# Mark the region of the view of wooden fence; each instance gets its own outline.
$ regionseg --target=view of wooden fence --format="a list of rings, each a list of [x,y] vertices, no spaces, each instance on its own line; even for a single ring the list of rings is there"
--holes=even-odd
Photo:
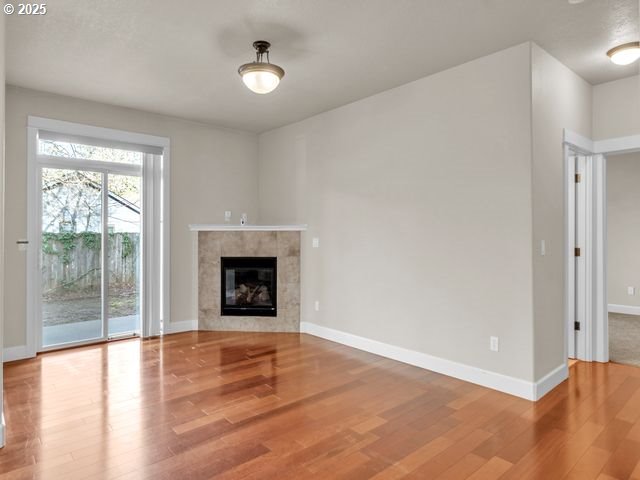
[[[81,233],[44,233],[42,240],[42,292],[46,297],[65,296],[75,296],[99,294],[101,283],[101,234],[92,232]],[[138,282],[140,273],[139,255],[140,235],[136,233],[110,233],[108,240],[108,256],[109,288],[135,288]]]

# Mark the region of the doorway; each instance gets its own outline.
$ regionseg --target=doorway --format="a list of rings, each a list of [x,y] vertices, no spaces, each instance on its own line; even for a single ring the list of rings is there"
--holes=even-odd
[[[607,279],[609,342],[609,355],[611,361],[640,367],[640,251],[637,247],[640,240],[640,160],[640,152],[607,155],[607,256],[608,260]]]
[[[610,358],[609,312],[612,304],[608,287],[611,283],[609,275],[610,261],[618,262],[614,257],[609,258],[608,237],[608,202],[607,167],[610,160],[620,154],[640,152],[640,135],[599,141],[595,142],[565,130],[565,166],[566,176],[565,217],[566,237],[565,256],[565,322],[568,358],[586,361],[608,362]]]
[[[69,347],[134,336],[160,335],[168,308],[168,215],[166,190],[168,185],[168,139],[33,117],[29,117],[29,201],[27,338],[30,353]]]

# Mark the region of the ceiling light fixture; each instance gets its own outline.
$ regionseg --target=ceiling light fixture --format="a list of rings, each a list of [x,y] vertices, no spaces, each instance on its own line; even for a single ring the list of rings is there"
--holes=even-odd
[[[269,58],[269,53],[270,43],[262,40],[253,42],[253,46],[256,50],[256,61],[239,66],[238,73],[240,74],[245,85],[252,91],[259,94],[266,94],[271,92],[277,87],[285,72],[281,67],[270,63]],[[266,62],[263,60],[266,53]]]
[[[617,65],[628,65],[636,61],[640,58],[640,42],[636,41],[617,46],[609,50],[607,53],[613,63]]]

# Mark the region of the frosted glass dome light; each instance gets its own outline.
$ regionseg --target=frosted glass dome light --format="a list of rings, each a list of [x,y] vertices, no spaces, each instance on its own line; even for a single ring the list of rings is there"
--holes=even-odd
[[[636,61],[640,58],[640,42],[631,42],[626,44],[620,45],[611,49],[607,53],[613,63],[617,65],[629,65]]]
[[[258,94],[266,94],[271,92],[279,85],[280,81],[284,75],[284,70],[280,67],[269,62],[269,51],[270,43],[265,41],[257,41],[252,44],[256,50],[256,61],[239,66],[238,72],[241,76],[244,83],[250,90]],[[266,53],[266,62],[263,60]]]

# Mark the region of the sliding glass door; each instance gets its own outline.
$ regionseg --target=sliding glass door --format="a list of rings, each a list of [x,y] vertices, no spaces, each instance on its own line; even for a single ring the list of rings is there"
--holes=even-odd
[[[42,280],[41,284],[42,343],[46,347],[103,338],[102,259],[102,247],[103,231],[102,174],[88,171],[51,168],[42,168],[41,175],[42,235],[41,262]]]
[[[140,333],[141,293],[141,180],[139,176],[108,174],[108,191],[107,227],[108,231],[108,290],[108,336],[112,337]]]
[[[142,212],[142,167],[143,153],[64,142],[41,141],[40,146],[40,272],[41,350],[111,339],[124,336],[139,335],[141,330]]]

